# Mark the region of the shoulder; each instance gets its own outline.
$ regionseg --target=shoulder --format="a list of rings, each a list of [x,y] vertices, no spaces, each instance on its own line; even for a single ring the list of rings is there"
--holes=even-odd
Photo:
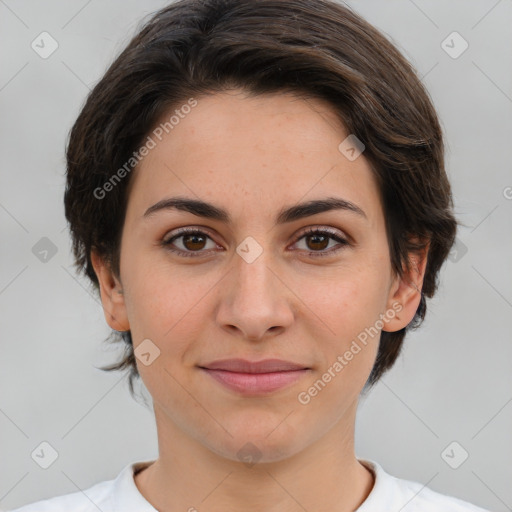
[[[100,482],[85,490],[67,494],[29,504],[9,512],[127,512],[131,511],[142,512],[157,512],[154,508],[148,503],[140,493],[134,481],[134,474],[141,469],[149,465],[155,461],[132,462],[125,466],[115,479]]]
[[[471,503],[455,497],[436,492],[420,483],[401,479],[396,479],[399,492],[404,503],[404,507],[401,512],[433,512],[450,510],[450,512],[490,512]]]
[[[490,512],[464,500],[437,492],[418,482],[397,478],[389,474],[376,461],[359,460],[375,474],[376,478],[374,487],[367,499],[356,512],[373,512],[381,509],[383,502],[387,505],[387,510],[405,512],[456,512]]]
[[[103,512],[110,512],[113,510],[111,500],[112,489],[114,480],[109,480],[98,483],[86,490],[67,494],[43,500],[26,505],[9,512],[98,512],[99,509]]]

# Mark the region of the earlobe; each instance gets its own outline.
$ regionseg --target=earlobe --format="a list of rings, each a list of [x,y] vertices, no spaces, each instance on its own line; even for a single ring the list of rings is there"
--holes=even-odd
[[[420,303],[422,296],[422,288],[428,257],[428,244],[424,250],[418,253],[411,253],[409,258],[410,264],[410,270],[405,269],[402,276],[396,276],[391,287],[387,306],[387,310],[394,312],[391,319],[386,322],[383,331],[392,332],[398,331],[405,327],[412,321]]]
[[[91,252],[91,261],[99,282],[102,305],[107,324],[113,329],[117,331],[127,331],[130,329],[126,309],[123,290],[121,284],[103,257],[93,250]]]

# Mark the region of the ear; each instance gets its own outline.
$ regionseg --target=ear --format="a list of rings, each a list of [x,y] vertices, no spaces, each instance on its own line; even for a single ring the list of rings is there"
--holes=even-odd
[[[426,246],[420,253],[409,253],[410,270],[404,269],[402,277],[395,276],[389,293],[386,311],[394,311],[395,315],[386,321],[382,330],[389,332],[394,332],[400,330],[408,325],[413,319],[421,300],[421,294],[428,256],[429,242]]]
[[[127,331],[130,329],[122,287],[120,282],[113,273],[108,265],[103,258],[95,250],[91,250],[91,261],[99,282],[101,299],[105,317],[107,324],[113,329],[117,331]]]

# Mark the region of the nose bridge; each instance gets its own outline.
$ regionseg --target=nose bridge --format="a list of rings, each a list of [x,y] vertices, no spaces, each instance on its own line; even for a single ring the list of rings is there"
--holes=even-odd
[[[238,246],[236,250],[236,255],[234,259],[234,288],[233,293],[237,303],[240,307],[249,306],[261,308],[268,307],[272,307],[272,303],[278,298],[275,295],[276,290],[275,283],[275,277],[268,267],[272,267],[272,250],[267,247],[264,248],[255,238],[248,236]]]

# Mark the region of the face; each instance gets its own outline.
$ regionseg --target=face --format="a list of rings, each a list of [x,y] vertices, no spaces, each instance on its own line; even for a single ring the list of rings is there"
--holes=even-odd
[[[363,155],[348,159],[338,146],[349,135],[326,103],[283,94],[248,97],[242,90],[196,98],[198,104],[164,137],[150,151],[133,174],[122,237],[119,279],[113,276],[99,258],[94,256],[107,321],[116,330],[131,329],[140,375],[152,396],[159,429],[178,429],[204,447],[233,461],[248,442],[256,446],[262,461],[280,460],[303,450],[334,429],[345,429],[354,422],[357,401],[377,355],[380,330],[400,330],[412,319],[420,298],[412,287],[392,274],[382,206],[370,165]],[[260,368],[261,375],[248,375],[249,368],[212,369],[215,361],[237,358],[253,362],[274,359],[295,363],[298,369]],[[176,197],[211,204],[212,208],[172,207],[161,202]],[[301,205],[331,199],[339,201],[336,208],[297,209]],[[422,268],[414,281],[421,289]]]

